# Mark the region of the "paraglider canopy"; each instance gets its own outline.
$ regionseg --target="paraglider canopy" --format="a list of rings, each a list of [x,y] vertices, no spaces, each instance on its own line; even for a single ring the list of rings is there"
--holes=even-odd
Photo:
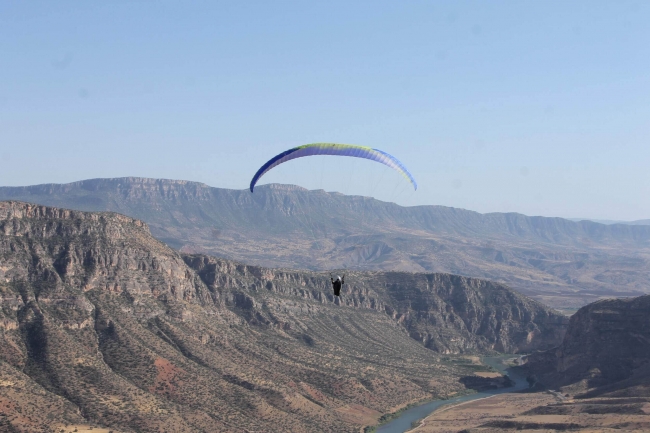
[[[363,146],[328,143],[314,143],[300,146],[290,149],[279,154],[267,161],[256,173],[250,183],[250,191],[253,192],[255,185],[264,174],[279,165],[290,160],[302,157],[320,155],[327,155],[344,156],[362,158],[376,161],[394,169],[411,182],[415,190],[417,190],[417,183],[401,162],[391,155],[380,150]]]

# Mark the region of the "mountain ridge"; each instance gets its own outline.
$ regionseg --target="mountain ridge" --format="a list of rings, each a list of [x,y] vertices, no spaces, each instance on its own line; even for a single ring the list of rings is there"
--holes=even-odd
[[[529,219],[537,223],[561,223],[567,228],[575,229],[578,227],[587,234],[619,235],[630,235],[629,241],[641,241],[647,244],[650,240],[650,227],[628,230],[627,226],[636,225],[632,222],[617,224],[604,224],[585,219],[578,221],[558,217],[530,216],[515,212],[497,212],[481,213],[465,209],[438,205],[420,205],[405,207],[396,204],[362,196],[346,196],[340,193],[317,190],[311,190],[295,185],[273,184],[258,185],[263,190],[290,191],[308,192],[331,195],[337,195],[385,205],[402,210],[444,210],[450,213],[455,217],[462,215],[467,219],[472,217],[489,219],[501,217],[505,219],[501,228],[510,233],[527,229],[533,231],[525,225],[517,224],[524,220]],[[120,192],[126,192],[134,185],[157,185],[162,196],[179,199],[187,198],[206,199],[209,191],[227,191],[233,193],[249,194],[248,189],[234,190],[212,187],[204,183],[192,181],[167,179],[158,179],[135,177],[125,177],[123,178],[101,178],[78,181],[65,184],[57,184],[53,183],[19,187],[0,187],[0,195],[5,196],[21,196],[26,193],[36,196],[40,193],[57,191],[72,192],[78,187],[83,190],[90,191],[100,191],[115,187],[119,192],[122,185],[126,188]],[[173,194],[169,186],[191,187],[195,195],[184,194],[179,195]],[[549,241],[565,241],[565,238],[558,236],[554,239],[548,238]],[[531,227],[538,224],[530,224]],[[546,225],[552,228],[552,224]]]
[[[260,185],[252,195],[248,190],[230,190],[215,188],[197,182],[138,178],[86,180],[68,184],[49,184],[27,187],[0,187],[0,199],[14,199],[90,211],[115,211],[147,221],[154,235],[173,247],[187,253],[205,253],[261,266],[325,270],[338,268],[430,272],[444,272],[499,281],[557,307],[577,307],[602,297],[613,296],[637,296],[645,293],[650,285],[650,226],[604,225],[587,221],[575,222],[559,218],[531,217],[514,213],[495,213],[485,214],[441,206],[416,206],[407,208],[365,197],[306,190],[297,186]]]

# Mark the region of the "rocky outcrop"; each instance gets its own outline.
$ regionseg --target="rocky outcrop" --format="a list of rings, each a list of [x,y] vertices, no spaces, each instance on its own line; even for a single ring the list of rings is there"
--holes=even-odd
[[[0,252],[3,262],[0,272],[0,281],[33,283],[38,280],[39,284],[28,284],[22,292],[23,300],[28,301],[65,291],[66,285],[78,288],[83,292],[95,289],[136,297],[145,295],[163,299],[187,300],[204,303],[211,298],[205,287],[195,280],[195,276],[188,271],[182,259],[165,245],[151,236],[145,222],[114,213],[89,213],[14,202],[3,202],[0,206],[0,232],[3,236]]]
[[[541,383],[551,386],[561,386],[582,382],[587,389],[625,380],[647,369],[650,358],[650,295],[635,298],[602,300],[583,307],[571,317],[566,334],[561,345],[549,351],[534,354],[528,357],[528,366],[538,377]]]

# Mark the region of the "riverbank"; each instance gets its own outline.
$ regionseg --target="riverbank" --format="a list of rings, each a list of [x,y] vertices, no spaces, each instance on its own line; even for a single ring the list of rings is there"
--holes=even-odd
[[[362,429],[362,433],[374,433],[379,426],[386,424],[390,422],[395,419],[399,418],[404,412],[412,408],[421,406],[435,400],[428,399],[424,399],[416,402],[410,403],[399,409],[395,411],[384,414],[378,419],[378,424],[373,426],[367,426]]]
[[[436,411],[427,418],[424,424],[407,433],[443,433],[463,431],[487,431],[509,433],[517,433],[521,431],[539,431],[608,432],[624,431],[628,433],[646,433],[650,431],[650,417],[647,410],[650,405],[650,397],[618,397],[614,396],[576,399],[561,398],[555,393],[546,391],[531,393],[506,393],[450,406]]]
[[[425,418],[420,425],[408,431],[408,433],[437,433],[468,430],[486,424],[493,424],[495,428],[503,420],[510,420],[519,414],[527,412],[539,406],[544,406],[557,402],[550,393],[521,394],[517,393],[504,393],[455,404],[450,404],[434,412]],[[531,420],[535,417],[527,417]]]
[[[448,399],[430,401],[403,411],[398,417],[384,424],[365,427],[364,433],[403,433],[413,430],[413,423],[425,419],[442,407],[448,406],[489,397],[493,395],[512,392],[527,388],[528,384],[525,379],[524,375],[516,372],[508,365],[502,363],[507,360],[513,359],[514,355],[506,355],[495,357],[487,357],[481,358],[481,362],[497,371],[510,377],[515,386],[505,388],[495,389],[468,394],[458,395]]]
[[[441,399],[425,399],[414,403],[410,403],[399,409],[393,412],[388,413],[381,416],[378,421],[378,424],[371,426],[365,426],[360,429],[361,433],[381,433],[380,427],[388,424],[397,419],[404,416],[405,412],[414,409],[425,407],[432,404],[448,401],[450,399],[439,400]],[[471,393],[462,393],[456,394],[453,398],[457,398],[474,395],[472,391]]]
[[[498,394],[488,396],[484,397],[473,400],[469,400],[461,402],[455,403],[451,403],[442,406],[430,414],[426,417],[422,419],[417,421],[418,425],[409,430],[406,431],[406,433],[419,433],[422,428],[426,427],[428,421],[433,418],[439,416],[443,412],[448,410],[457,409],[461,406],[469,404],[474,404],[479,401],[488,399],[493,398],[498,396]]]

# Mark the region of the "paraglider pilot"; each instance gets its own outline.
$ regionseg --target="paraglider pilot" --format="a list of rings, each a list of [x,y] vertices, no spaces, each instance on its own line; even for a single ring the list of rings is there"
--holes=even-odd
[[[342,277],[338,276],[335,280],[331,275],[331,282],[333,286],[334,294],[336,297],[340,296],[340,292],[341,288],[344,283],[344,276]]]

